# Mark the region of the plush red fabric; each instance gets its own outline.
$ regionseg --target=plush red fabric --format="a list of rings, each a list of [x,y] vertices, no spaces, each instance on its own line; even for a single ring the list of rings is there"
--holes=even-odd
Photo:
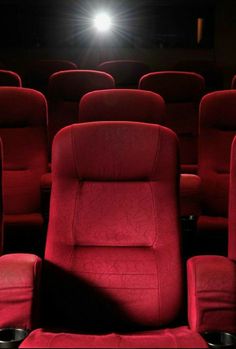
[[[170,329],[140,333],[128,334],[114,334],[116,333],[101,335],[84,335],[64,333],[55,333],[44,331],[43,329],[39,329],[31,333],[27,339],[21,344],[20,348],[96,348],[207,348],[207,345],[201,337],[195,332],[191,331],[185,327],[181,327],[176,329]]]
[[[77,69],[77,65],[74,63],[70,61],[64,60],[39,60],[30,64],[26,70],[24,75],[24,86],[30,87],[40,91],[47,95],[49,77],[54,73],[60,71],[69,70],[73,70]]]
[[[191,258],[188,262],[188,311],[189,323],[192,330],[201,332],[206,331],[217,331],[236,332],[236,324],[235,320],[236,316],[236,264],[223,256],[200,256]]]
[[[22,227],[24,219],[27,227],[32,221],[35,226],[35,219],[31,220],[31,217],[37,216],[36,220],[41,227],[43,218],[38,218],[41,209],[40,194],[40,181],[41,177],[47,170],[47,145],[47,107],[45,98],[41,93],[33,90],[23,88],[11,87],[0,87],[0,137],[2,138],[4,151],[3,176],[3,195],[6,233],[14,221],[14,230],[18,224]],[[21,239],[24,239],[22,234]]]
[[[187,72],[164,71],[146,74],[140,79],[139,86],[140,89],[152,91],[161,95],[165,100],[167,107],[167,111],[165,121],[165,125],[175,131],[179,137],[180,141],[180,162],[184,165],[192,165],[196,171],[197,167],[197,149],[198,127],[198,105],[201,97],[204,91],[204,78],[198,74]]]
[[[110,89],[115,87],[113,78],[109,74],[91,70],[76,70],[74,71],[66,71],[53,74],[50,78],[49,83],[49,130],[50,144],[51,144],[56,133],[62,128],[73,123],[78,122],[78,115],[79,103],[82,96],[88,92],[96,90],[106,89]]]
[[[230,259],[236,260],[236,216],[235,218],[236,210],[236,158],[236,141],[235,137],[232,144],[231,152],[231,156],[230,177],[230,187],[229,208],[229,234],[228,253]]]
[[[20,87],[22,86],[22,82],[20,76],[16,73],[12,71],[6,70],[0,70],[0,86],[11,86]]]
[[[17,327],[30,329],[36,327],[37,317],[37,307],[35,305],[39,298],[39,287],[41,268],[41,262],[40,258],[34,255],[26,254],[8,254],[0,257],[0,327]]]
[[[108,73],[114,77],[115,81],[117,87],[122,88],[137,88],[139,80],[142,76],[150,72],[150,67],[143,62],[134,60],[112,60],[101,63],[98,67],[98,69]]]
[[[194,215],[195,217],[199,216],[201,211],[200,206],[200,196],[201,180],[199,176],[192,174],[181,174],[180,179],[180,198],[181,216],[187,216]]]
[[[201,204],[203,216],[213,217],[207,219],[207,223],[211,232],[212,230],[209,223],[211,218],[213,226],[214,224],[215,234],[222,229],[222,225],[218,227],[214,222],[214,217],[226,220],[228,215],[229,174],[230,166],[230,154],[231,144],[236,132],[236,120],[235,116],[236,108],[236,91],[231,90],[227,91],[220,91],[211,93],[207,95],[202,99],[200,107],[200,123],[199,146],[199,175],[202,181]],[[227,236],[227,229],[222,232],[225,240]],[[199,229],[201,229],[202,222],[200,220],[199,225]],[[205,234],[208,234],[207,229]]]
[[[165,118],[165,103],[161,96],[149,91],[122,89],[113,89],[109,90],[93,91],[83,96],[80,102],[79,111],[79,122],[100,121],[132,121],[154,123],[162,123]]]

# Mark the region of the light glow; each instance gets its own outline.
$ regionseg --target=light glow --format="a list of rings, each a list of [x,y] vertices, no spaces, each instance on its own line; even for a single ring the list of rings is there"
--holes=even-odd
[[[94,19],[94,27],[100,32],[106,32],[111,28],[112,24],[110,16],[106,13],[100,13],[96,15]]]

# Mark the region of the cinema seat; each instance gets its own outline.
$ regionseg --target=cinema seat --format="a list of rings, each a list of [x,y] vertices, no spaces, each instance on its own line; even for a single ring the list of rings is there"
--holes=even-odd
[[[230,162],[230,150],[232,141],[236,133],[236,90],[229,90],[227,91],[221,91],[213,92],[203,97],[200,106],[200,121],[199,144],[199,175],[201,179],[201,201],[200,203],[202,212],[199,218],[198,225],[197,240],[199,251],[202,253],[227,254],[228,208],[229,178]]]
[[[81,99],[79,107],[79,116],[78,120],[81,124],[83,122],[100,121],[129,121],[144,122],[156,124],[163,124],[165,117],[165,103],[162,97],[152,92],[148,91],[125,89],[111,89],[109,90],[105,90],[95,91],[85,94]]]
[[[108,73],[114,77],[117,88],[138,88],[139,79],[144,75],[150,72],[151,70],[149,66],[143,62],[134,60],[112,60],[101,63],[98,67],[99,70],[103,71]]]
[[[12,71],[6,70],[0,70],[0,86],[10,86],[21,87],[22,85],[21,79],[19,75],[16,73]]]
[[[175,134],[162,126],[131,122],[94,122],[68,126],[59,132],[55,138],[53,146],[53,185],[50,212],[50,220],[46,246],[45,261],[41,267],[38,257],[26,255],[26,271],[18,276],[15,272],[18,266],[16,256],[9,278],[3,270],[9,270],[11,263],[0,257],[0,287],[4,286],[5,291],[0,298],[0,326],[18,326],[32,329],[38,326],[34,311],[38,311],[38,289],[42,290],[40,328],[35,328],[22,343],[20,348],[49,347],[125,348],[129,347],[178,348],[207,348],[206,343],[198,333],[187,326],[173,327],[173,322],[181,311],[183,287],[178,216],[178,144]],[[12,286],[15,285],[15,302],[9,304],[8,299],[14,300]],[[20,297],[24,291],[27,298]],[[10,288],[9,297],[5,294]],[[33,310],[29,315],[30,304]],[[25,282],[25,288],[19,287]],[[33,270],[30,274],[30,263]],[[42,280],[39,276],[42,269]]]
[[[25,72],[24,77],[24,86],[32,88],[38,90],[47,96],[48,92],[48,84],[50,76],[54,73],[60,71],[69,70],[73,70],[78,69],[77,65],[71,61],[65,60],[58,60],[46,59],[44,60],[37,60],[29,65]]]
[[[194,257],[188,261],[188,279],[189,311],[189,321],[191,326],[194,330],[199,332],[210,331],[222,331],[236,333],[236,262],[236,197],[236,138],[234,138],[232,145],[231,152],[229,206],[229,232],[228,257],[220,256],[198,256]]]
[[[49,82],[49,134],[50,144],[51,144],[56,133],[62,128],[73,123],[78,122],[78,112],[80,100],[84,94],[91,91],[105,89],[111,89],[115,87],[114,80],[109,74],[91,70],[77,70],[73,71],[65,71],[56,73],[51,76]]]
[[[197,173],[197,165],[198,161],[197,157],[198,123],[198,112],[199,102],[204,92],[204,80],[202,76],[194,73],[169,71],[162,72],[156,72],[147,74],[140,79],[139,88],[143,90],[147,90],[155,92],[161,95],[165,100],[167,108],[167,112],[165,125],[176,132],[180,141],[180,150],[181,168],[183,173]]]
[[[44,235],[43,228],[43,218],[41,212],[40,181],[42,176],[47,170],[47,108],[46,101],[43,95],[39,92],[29,89],[14,87],[0,87],[0,137],[2,138],[4,155],[3,170],[3,187],[4,209],[4,252],[21,251],[26,252],[28,251],[38,253],[42,249]]]

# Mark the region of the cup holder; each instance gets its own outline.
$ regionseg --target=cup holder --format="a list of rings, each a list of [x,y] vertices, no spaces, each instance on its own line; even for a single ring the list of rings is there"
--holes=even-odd
[[[224,332],[205,332],[203,333],[202,334],[203,338],[205,339],[208,344],[209,348],[222,349],[236,349],[236,336],[230,333]]]
[[[0,348],[18,348],[18,347],[23,340],[25,339],[28,334],[28,331],[24,329],[18,328],[0,328]]]

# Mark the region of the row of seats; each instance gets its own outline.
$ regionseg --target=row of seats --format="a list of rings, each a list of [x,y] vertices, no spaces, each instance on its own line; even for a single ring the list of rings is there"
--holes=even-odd
[[[0,327],[17,327],[29,329],[30,333],[19,348],[107,348],[208,348],[207,344],[200,333],[207,331],[217,331],[236,332],[236,267],[235,263],[236,253],[235,234],[236,214],[236,137],[233,144],[231,161],[229,257],[217,256],[197,256],[188,260],[187,281],[188,305],[188,320],[182,324],[178,319],[182,309],[185,290],[183,280],[186,276],[182,267],[180,228],[178,210],[179,163],[177,136],[171,130],[159,125],[122,121],[103,121],[71,125],[61,130],[55,137],[52,153],[52,167],[53,185],[51,199],[49,224],[44,263],[39,257],[29,254],[4,255],[0,257]],[[42,95],[36,93],[41,101],[43,106]]]
[[[7,251],[14,241],[17,250],[27,241],[30,249],[42,240],[43,223],[41,201],[40,189],[47,196],[51,186],[51,179],[50,174],[43,175],[49,171],[48,161],[47,102],[45,98],[40,92],[30,89],[11,87],[0,87],[0,133],[4,146],[4,171],[5,247]],[[199,161],[199,169],[198,173],[200,177],[186,175],[181,177],[181,195],[187,195],[187,203],[181,207],[181,215],[188,210],[188,214],[200,215],[198,222],[197,237],[196,241],[200,241],[199,236],[204,239],[198,246],[210,247],[214,253],[217,240],[220,248],[226,248],[228,205],[229,161],[230,147],[235,131],[236,90],[213,92],[203,97],[200,106]],[[121,120],[160,124],[165,114],[165,103],[161,96],[149,91],[137,90],[110,89],[99,91],[94,91],[87,94],[81,99],[80,106],[75,109],[80,109],[75,122],[83,123],[93,121],[108,121]],[[195,199],[200,201],[197,209],[193,207]],[[28,238],[21,239],[25,234],[29,234]]]

